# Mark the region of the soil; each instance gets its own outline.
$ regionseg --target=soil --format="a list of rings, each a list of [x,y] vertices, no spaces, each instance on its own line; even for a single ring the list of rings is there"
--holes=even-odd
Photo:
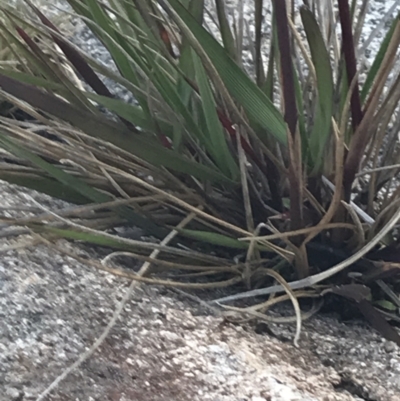
[[[235,325],[209,313],[193,301],[166,288],[142,286],[135,288],[120,318],[100,348],[79,367],[65,378],[45,399],[56,401],[76,400],[145,401],[335,401],[365,400],[372,401],[400,401],[400,349],[393,344],[385,341],[362,321],[340,322],[334,316],[320,315],[304,323],[299,348],[293,347],[294,325],[266,326]],[[1,238],[0,255],[0,401],[34,401],[48,386],[86,351],[103,332],[129,284],[124,280],[88,267],[43,245],[27,245],[33,238],[27,235],[13,238]],[[35,206],[27,195],[54,210],[66,206],[62,202],[0,182],[0,196],[1,214],[6,217],[32,214],[26,208]],[[82,256],[100,258],[95,251],[86,251],[76,245],[64,243]]]

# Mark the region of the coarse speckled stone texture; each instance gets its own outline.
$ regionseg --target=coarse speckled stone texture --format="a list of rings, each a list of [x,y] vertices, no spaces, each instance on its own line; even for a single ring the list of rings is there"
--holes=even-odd
[[[385,341],[363,323],[340,323],[332,317],[320,316],[305,322],[299,349],[292,345],[294,327],[272,325],[268,334],[257,334],[251,326],[232,325],[218,317],[208,315],[195,304],[163,288],[141,287],[135,290],[120,319],[98,351],[77,370],[66,378],[48,399],[56,401],[72,400],[201,401],[299,401],[358,400],[391,401],[400,400],[400,353],[397,347]],[[103,331],[127,287],[127,283],[106,273],[93,270],[40,244],[27,248],[0,252],[0,389],[0,401],[19,400],[32,401],[87,349]],[[10,208],[30,205],[25,195],[26,191],[0,182],[0,205]],[[64,204],[41,195],[29,192],[37,201],[58,208]],[[96,252],[65,243],[82,256],[98,258]],[[31,240],[28,236],[12,240],[2,239],[1,248]]]

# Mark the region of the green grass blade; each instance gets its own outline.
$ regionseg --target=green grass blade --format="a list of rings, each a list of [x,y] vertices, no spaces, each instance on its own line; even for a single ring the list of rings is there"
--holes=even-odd
[[[236,45],[235,42],[234,37],[230,28],[225,9],[225,0],[216,0],[215,2],[218,20],[219,22],[219,28],[224,46],[227,52],[232,59],[235,60],[237,59]]]
[[[201,102],[207,128],[211,145],[210,151],[216,163],[223,172],[234,180],[237,180],[239,176],[239,169],[227,145],[224,131],[218,117],[216,110],[216,105],[207,77],[204,67],[202,66],[200,58],[193,52],[194,65],[195,67],[197,81],[199,88]]]
[[[83,196],[90,200],[97,202],[106,202],[111,200],[111,197],[90,187],[79,179],[65,172],[42,159],[41,157],[25,149],[21,146],[15,143],[4,135],[0,133],[0,144],[4,148],[18,157],[29,161],[46,172],[64,185],[74,189]]]
[[[10,183],[34,190],[56,198],[61,199],[67,202],[77,204],[87,204],[88,201],[87,197],[82,195],[73,189],[55,180],[48,177],[34,175],[34,174],[5,171],[0,168],[0,179]]]
[[[149,56],[149,63],[151,63],[153,68],[152,73],[152,82],[171,109],[184,119],[188,131],[196,137],[206,148],[210,150],[212,149],[212,145],[207,135],[202,130],[199,124],[197,124],[187,107],[183,102],[178,93],[176,87],[165,72],[161,70],[156,60]]]
[[[29,60],[39,67],[36,72],[36,75],[45,77],[50,81],[58,82],[65,87],[64,93],[66,98],[73,103],[77,103],[81,105],[81,107],[90,108],[91,105],[88,103],[86,98],[83,98],[80,92],[72,82],[68,79],[66,79],[65,73],[60,65],[57,64],[51,60],[51,56],[45,53],[42,49],[33,39],[31,35],[26,32],[24,28],[15,24],[15,29],[24,42],[30,50],[28,57]],[[26,50],[22,44],[22,43],[15,42],[20,50],[24,53]],[[9,15],[10,20],[14,23],[12,15]]]
[[[277,40],[276,35],[276,22],[275,13],[273,9],[272,14],[272,24],[270,45],[270,49],[268,63],[266,76],[265,81],[262,87],[263,92],[267,95],[271,102],[273,102],[274,87],[275,77],[275,69],[274,71],[275,64]]]
[[[137,134],[136,135],[122,124],[111,121],[100,115],[96,116],[62,100],[55,96],[44,92],[30,85],[24,84],[6,76],[0,73],[0,86],[8,93],[62,120],[67,122],[80,129],[88,135],[104,140],[139,157],[156,166],[163,166],[185,174],[189,174],[201,179],[206,179],[210,181],[228,184],[234,183],[222,174],[213,169],[190,160],[181,155],[167,149],[157,142],[156,142]]]
[[[313,127],[309,139],[309,154],[313,163],[313,171],[319,171],[323,165],[323,155],[327,141],[328,141],[331,128],[331,121],[333,110],[333,101],[334,93],[333,76],[329,58],[329,54],[327,50],[317,22],[313,14],[309,9],[302,7],[300,12],[310,49],[313,63],[315,68],[317,80],[318,100]]]
[[[109,15],[107,15],[96,0],[84,0],[90,13],[90,18],[85,21],[87,24],[104,43],[106,47],[113,59],[119,71],[123,77],[127,79],[138,87],[140,82],[135,70],[135,63],[140,59],[132,60],[124,47],[129,46],[129,42],[125,40],[120,40],[122,36],[118,34],[118,30],[115,23]],[[148,112],[147,103],[146,99],[140,94],[136,93],[136,98],[145,112]],[[75,1],[68,0],[73,4]]]
[[[119,99],[106,97],[99,95],[93,93],[85,92],[85,96],[93,100],[101,105],[105,107],[110,111],[113,112],[122,118],[132,123],[135,127],[150,131],[154,130],[154,121],[149,121],[148,117],[143,111],[141,107],[131,104]],[[155,120],[162,130],[165,135],[171,136],[171,125],[157,119]]]
[[[20,82],[40,87],[47,90],[51,91],[55,93],[61,94],[65,92],[65,89],[63,85],[50,81],[45,78],[35,76],[31,74],[17,71],[18,70],[3,68],[5,67],[0,67],[0,72],[4,75],[19,81]]]
[[[83,196],[87,198],[87,202],[105,203],[114,199],[111,196],[91,187],[80,179],[69,174],[47,162],[37,155],[25,149],[21,146],[15,143],[4,135],[0,133],[0,145],[10,152],[17,156],[29,161],[46,172],[51,176],[64,185],[74,190]],[[141,228],[151,235],[154,235],[159,238],[169,232],[159,227],[151,221],[134,212],[127,207],[118,207],[117,210],[121,216],[126,218],[132,223]]]
[[[100,246],[105,246],[116,249],[130,251],[140,249],[140,244],[136,247],[131,244],[124,243],[123,238],[119,241],[117,236],[114,240],[108,236],[93,233],[89,233],[72,229],[68,229],[55,227],[47,225],[47,226],[35,224],[29,224],[29,227],[33,229],[35,232],[53,234],[59,237],[71,240],[80,241]]]
[[[192,53],[192,49],[186,37],[183,37],[179,60],[179,70],[183,73],[178,75],[177,82],[177,92],[183,104],[187,107],[189,107],[190,100],[194,92],[193,88],[188,84],[187,79],[194,82],[195,76]],[[195,0],[188,1],[188,6],[191,13],[198,22],[201,23],[203,19],[203,9],[204,5],[201,1]],[[175,124],[173,139],[174,149],[178,150],[181,146],[183,135],[183,129],[177,124]]]
[[[364,103],[371,88],[373,84],[375,78],[379,70],[394,32],[395,31],[396,25],[400,23],[400,13],[393,21],[383,41],[382,42],[378,52],[371,67],[368,72],[366,79],[361,92],[361,99],[362,103]]]
[[[309,139],[307,134],[305,118],[305,114],[301,111],[298,115],[298,123],[299,131],[301,136],[302,144],[302,151],[303,157],[308,154],[309,144]],[[297,71],[293,65],[294,87],[296,100],[297,110],[304,110],[303,98],[303,94],[299,77]]]
[[[106,246],[112,248],[121,250],[138,252],[148,254],[148,252],[157,249],[157,244],[151,244],[140,241],[131,240],[116,236],[112,239],[110,235],[98,233],[92,233],[70,229],[60,228],[48,225],[29,223],[29,226],[34,232],[52,234],[62,238],[90,243],[101,246]],[[207,255],[203,253],[192,251],[190,255],[191,260],[197,260],[207,262],[215,263],[216,257]],[[188,257],[188,251],[173,247],[174,246],[162,246],[163,249],[170,254],[175,255],[186,258]],[[226,261],[219,259],[222,263]],[[173,245],[174,240],[172,242]]]
[[[214,37],[205,30],[182,5],[178,0],[170,0],[169,3],[178,15],[179,21],[174,13],[172,16],[181,29],[189,30],[193,36],[185,35],[196,50],[196,44],[200,44],[213,64],[232,97],[243,107],[251,121],[264,129],[266,133],[272,135],[284,145],[287,141],[286,125],[280,113],[268,98],[246,74],[231,58],[223,47],[216,41]],[[263,137],[262,140],[266,141],[269,137]]]

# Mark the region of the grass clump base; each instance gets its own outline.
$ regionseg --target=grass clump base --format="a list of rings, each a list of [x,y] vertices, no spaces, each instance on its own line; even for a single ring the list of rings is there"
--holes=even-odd
[[[28,0],[22,9],[2,5],[0,24],[4,62],[0,63],[1,110],[0,127],[0,178],[59,198],[80,206],[55,213],[47,210],[41,218],[4,220],[6,224],[23,225],[47,241],[63,238],[102,246],[152,265],[141,275],[91,261],[87,263],[137,281],[188,289],[233,288],[241,292],[213,304],[269,294],[269,300],[246,308],[231,307],[229,313],[243,313],[255,319],[267,319],[266,311],[277,303],[290,300],[295,308],[298,333],[302,316],[298,300],[305,298],[316,300],[306,318],[316,311],[328,293],[351,301],[384,336],[400,344],[400,338],[386,320],[398,321],[398,248],[399,192],[396,177],[399,170],[397,135],[399,124],[400,75],[396,65],[400,36],[400,16],[386,21],[390,26],[371,67],[363,68],[359,42],[367,6],[344,0],[323,5],[316,1],[287,9],[284,2],[274,0],[267,44],[262,23],[266,5],[256,0],[254,11],[255,37],[246,36],[241,9],[233,20],[227,16],[223,0],[217,0],[211,6],[217,18],[210,20],[204,1],[114,1],[69,0],[72,16],[84,22],[110,53],[115,67],[104,66],[71,43],[57,24]],[[130,91],[135,102],[119,100],[105,83],[105,77]],[[134,226],[142,230],[144,239],[134,240],[115,235],[115,227]],[[255,76],[249,75],[243,65],[244,40],[251,45]]]

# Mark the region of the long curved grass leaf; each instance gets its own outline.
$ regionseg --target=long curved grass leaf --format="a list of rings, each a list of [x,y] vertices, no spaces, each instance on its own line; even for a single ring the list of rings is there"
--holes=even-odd
[[[105,117],[91,114],[81,109],[35,87],[19,82],[0,73],[0,86],[8,93],[58,118],[71,124],[91,136],[102,139],[109,142],[122,149],[126,150],[139,157],[157,166],[163,166],[179,172],[192,175],[199,178],[221,183],[232,184],[232,181],[217,171],[188,159],[181,155],[167,149],[158,143],[142,136],[135,134],[123,125],[109,120]]]
[[[194,70],[192,49],[186,37],[183,37],[180,51],[179,64],[179,68],[183,75],[179,74],[177,81],[177,91],[184,105],[188,107],[189,103],[194,91],[192,87],[188,84],[187,79],[194,81]],[[195,19],[201,24],[203,20],[204,2],[196,0],[192,0],[188,2],[188,8]],[[175,149],[179,149],[182,142],[183,134],[182,128],[177,123],[174,128],[173,142]]]
[[[16,26],[15,29],[19,35],[31,50],[31,55],[36,57],[36,58],[41,64],[41,68],[38,75],[44,75],[47,79],[61,83],[65,88],[65,96],[68,100],[85,108],[90,108],[91,105],[86,98],[84,98],[74,84],[70,79],[66,79],[65,72],[62,71],[62,65],[56,63],[51,59],[51,55],[47,55],[41,48],[25,30],[19,26]]]
[[[263,92],[267,95],[271,102],[273,102],[274,86],[275,79],[274,75],[275,75],[274,67],[275,65],[276,49],[275,49],[277,41],[276,40],[276,26],[275,13],[276,12],[272,11],[272,21],[271,36],[269,56],[267,70],[266,74],[265,81],[262,87]]]
[[[141,107],[133,104],[130,104],[122,100],[115,98],[111,98],[99,95],[93,93],[85,92],[85,96],[86,96],[101,105],[105,107],[110,111],[116,114],[127,121],[144,130],[152,131],[154,127],[154,121],[149,121],[148,117],[143,111]],[[170,136],[172,130],[171,125],[158,119],[154,117],[157,123],[165,135]]]
[[[187,127],[190,131],[207,149],[211,149],[211,142],[198,123],[194,119],[188,108],[183,102],[178,93],[176,87],[169,78],[160,68],[156,60],[149,59],[150,64],[151,63],[153,68],[152,75],[152,82],[171,109],[184,119]]]
[[[51,178],[37,175],[24,173],[5,171],[0,168],[0,179],[19,186],[34,190],[70,203],[79,204],[84,204],[88,203],[87,197],[82,195],[73,189]]]
[[[74,229],[59,228],[54,226],[29,223],[29,227],[36,232],[43,233],[53,234],[59,237],[72,240],[81,241],[97,245],[110,247],[116,249],[136,252],[143,251],[146,255],[149,250],[161,249],[169,254],[181,257],[189,257],[189,252],[185,250],[171,246],[164,246],[154,243],[146,243],[142,241],[127,239],[122,237],[114,236],[105,233],[103,234],[98,232],[94,233],[81,231]],[[199,252],[191,251],[190,256],[191,261],[196,260],[216,264],[214,263],[226,264],[226,260],[214,256]]]
[[[82,4],[77,4],[76,0],[68,0],[72,6],[74,6],[82,12],[86,14],[89,13],[89,18],[85,20],[86,24],[92,29],[98,38],[102,40],[114,61],[121,75],[138,87],[140,81],[134,66],[133,60],[127,57],[128,53],[126,47],[129,46],[129,42],[122,39],[113,20],[103,9],[96,0],[85,0],[85,3],[87,11],[82,11]],[[136,99],[140,104],[145,112],[148,112],[147,102],[145,97],[138,93],[136,93]],[[131,57],[134,52],[130,51],[129,53]],[[140,59],[136,58],[136,62],[140,61]]]
[[[15,143],[4,135],[0,133],[0,144],[10,152],[17,156],[29,161],[46,172],[64,185],[74,190],[83,196],[87,198],[87,203],[91,202],[102,203],[114,200],[111,196],[88,185],[80,179],[69,174],[57,167],[47,162],[37,155]],[[120,213],[121,217],[127,218],[130,222],[146,231],[146,232],[159,238],[165,236],[168,231],[158,226],[148,219],[136,213],[128,207],[121,206],[116,209]]]
[[[230,28],[225,9],[225,0],[216,0],[215,2],[218,20],[219,22],[219,29],[224,46],[227,52],[233,60],[237,59],[236,45],[235,42],[234,37]]]
[[[366,147],[370,140],[371,136],[374,132],[373,128],[378,126],[374,120],[376,108],[378,107],[381,96],[385,86],[385,83],[393,67],[396,58],[396,54],[400,44],[400,23],[396,23],[394,31],[373,85],[368,98],[364,107],[364,115],[362,121],[353,135],[347,155],[344,168],[344,176],[343,183],[346,200],[350,199],[351,195],[351,188],[358,168]],[[392,106],[395,107],[398,101],[391,99]],[[390,91],[396,90],[393,86]]]
[[[307,135],[305,114],[300,112],[298,115],[298,126],[302,142],[302,151],[303,159],[308,156],[309,144],[309,136]],[[296,100],[297,110],[304,110],[303,95],[301,84],[298,74],[295,68],[293,68],[294,80],[294,85]]]
[[[35,76],[29,73],[21,72],[14,69],[10,69],[2,67],[0,67],[0,72],[4,75],[26,84],[37,86],[50,91],[61,94],[65,92],[64,86],[58,83],[53,82],[45,78]]]
[[[178,229],[179,233],[184,237],[190,238],[194,240],[207,243],[212,245],[225,247],[235,249],[248,249],[250,245],[250,242],[244,241],[240,241],[234,238],[221,234],[213,232],[197,230],[183,229]],[[265,245],[255,244],[255,249],[267,252],[272,249]]]
[[[287,144],[286,129],[286,125],[280,113],[268,98],[246,74],[231,58],[226,51],[215,39],[212,35],[207,32],[177,0],[169,0],[169,3],[180,19],[180,23],[183,23],[192,34],[207,54],[232,97],[241,105],[246,112],[250,120],[255,124],[263,128],[268,135],[273,135],[277,140],[283,144]],[[187,36],[193,45],[192,39]],[[267,137],[262,138],[265,142]]]
[[[329,54],[326,48],[325,43],[317,22],[312,12],[305,7],[302,7],[300,12],[310,49],[312,59],[315,69],[317,81],[318,99],[313,128],[309,137],[309,154],[313,162],[313,171],[319,171],[323,165],[323,155],[325,147],[330,135],[331,127],[331,121],[333,110],[333,99],[334,95],[333,74],[329,59]]]
[[[49,174],[63,184],[74,189],[88,200],[92,200],[98,202],[105,202],[111,200],[109,196],[90,187],[79,179],[65,172],[42,159],[42,158],[19,145],[10,139],[4,134],[0,133],[0,142],[3,147],[11,153],[19,157],[29,161]]]
[[[361,101],[364,103],[371,88],[375,78],[380,68],[385,55],[391,40],[396,27],[396,25],[400,23],[400,13],[393,21],[384,39],[381,44],[381,45],[372,65],[369,70],[364,84],[361,93]]]
[[[193,58],[197,81],[199,88],[201,102],[204,114],[211,146],[209,150],[211,154],[213,154],[215,162],[225,174],[234,180],[237,180],[239,176],[239,169],[227,145],[224,131],[218,117],[216,109],[216,104],[208,82],[207,75],[199,57],[195,53]]]
[[[296,132],[298,116],[295,93],[292,56],[291,51],[291,43],[289,33],[288,15],[286,7],[286,3],[278,0],[274,0],[273,4],[276,19],[277,39],[280,59],[281,85],[283,94],[284,110],[284,118],[289,129],[290,134],[294,137]]]
[[[260,87],[264,84],[265,78],[265,73],[263,64],[262,49],[262,41],[263,31],[262,27],[263,15],[263,0],[254,0],[255,8],[254,22],[255,32],[255,40],[254,51],[255,55],[254,59],[256,72],[256,81],[258,86]]]
[[[49,78],[50,76],[47,76],[46,72],[48,72],[47,67],[44,62],[23,43],[20,36],[17,37],[11,29],[0,19],[0,26],[1,36],[5,38],[9,47],[14,50],[17,55],[21,65],[21,69],[25,70],[29,70],[31,74],[41,75]],[[12,15],[12,20],[16,19],[14,15]],[[51,77],[55,75],[51,74]],[[30,68],[28,69],[27,64]]]
[[[281,77],[281,86],[283,95],[284,113],[284,119],[288,128],[288,152],[289,158],[288,173],[290,205],[290,224],[291,230],[297,230],[304,227],[303,199],[304,185],[303,181],[302,150],[301,138],[298,128],[298,115],[294,79],[294,68],[291,51],[291,42],[289,34],[289,24],[286,3],[278,0],[274,0],[273,3],[275,14],[277,47],[279,68]],[[309,268],[304,256],[305,252],[300,251],[305,248],[301,244],[303,240],[302,236],[292,237],[293,244],[299,248],[295,255],[294,263],[296,267],[297,274],[301,277],[307,276],[309,272]]]
[[[59,39],[59,37],[52,35],[53,40],[60,48],[68,59],[80,74],[83,78],[98,94],[111,97],[112,95],[108,89],[98,76],[79,53],[72,48],[68,43]],[[31,5],[43,24],[56,32],[60,35],[60,32],[54,24],[35,6]]]
[[[341,28],[342,28],[342,36],[343,50],[346,67],[348,83],[350,85],[353,80],[358,78],[356,76],[357,72],[357,66],[354,47],[352,23],[352,17],[348,0],[338,0],[338,4]],[[351,109],[352,121],[351,119],[353,130],[355,131],[359,125],[363,117],[358,82],[356,82],[351,98]]]

